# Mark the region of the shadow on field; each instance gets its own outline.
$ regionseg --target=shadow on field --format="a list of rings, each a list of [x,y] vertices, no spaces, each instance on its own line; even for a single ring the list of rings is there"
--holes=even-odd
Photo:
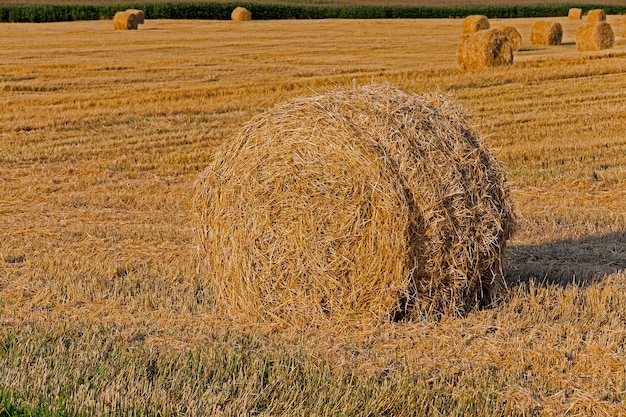
[[[581,286],[585,286],[598,281],[608,274],[626,269],[626,231],[596,236],[590,236],[578,239],[568,239],[535,245],[513,245],[508,248],[508,263],[504,271],[507,283],[511,286],[533,279],[537,282],[547,285],[555,284],[560,285],[575,284]]]

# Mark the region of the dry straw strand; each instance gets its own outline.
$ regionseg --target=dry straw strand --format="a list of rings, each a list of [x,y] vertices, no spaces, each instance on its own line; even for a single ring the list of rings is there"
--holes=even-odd
[[[120,11],[115,14],[113,19],[114,29],[117,30],[135,30],[138,28],[138,24],[137,17],[134,13],[130,13],[125,11]]]
[[[388,85],[368,85],[356,88],[341,89],[280,104],[247,122],[237,136],[219,151],[198,180],[194,202],[198,221],[198,243],[209,286],[214,295],[216,315],[244,324],[262,323],[279,326],[308,326],[332,323],[374,323],[432,313],[463,313],[481,303],[490,303],[503,284],[501,271],[506,240],[513,231],[513,219],[508,187],[504,172],[481,139],[468,125],[465,114],[441,95],[410,95]]]
[[[511,65],[513,62],[513,48],[511,42],[504,31],[497,29],[484,30],[475,33],[462,35],[460,41],[457,52],[457,62],[460,69],[465,70],[478,70],[491,67]]]
[[[142,10],[134,9],[127,9],[126,12],[135,14],[137,19],[137,24],[144,24],[145,20],[145,14]]]
[[[497,28],[502,31],[503,31],[509,40],[511,44],[513,51],[518,51],[521,46],[522,41],[522,37],[519,31],[513,26],[504,25]]]
[[[238,6],[234,9],[231,14],[231,19],[234,21],[249,21],[252,19],[252,15],[250,11],[243,7]]]
[[[581,8],[570,8],[568,12],[568,18],[572,20],[580,20],[582,19],[583,11]]]
[[[606,21],[606,14],[604,10],[605,9],[594,9],[589,11],[587,17],[588,23],[595,23],[599,22]]]
[[[549,21],[536,21],[531,28],[531,34],[530,36],[531,44],[536,45],[560,45],[562,40],[563,32],[561,24],[557,22]]]
[[[608,22],[605,21],[580,27],[577,31],[576,36],[577,51],[595,51],[609,49],[614,46],[614,34],[611,26]]]
[[[490,23],[487,17],[483,15],[471,15],[464,18],[463,23],[463,34],[474,33],[478,31],[490,29]]]

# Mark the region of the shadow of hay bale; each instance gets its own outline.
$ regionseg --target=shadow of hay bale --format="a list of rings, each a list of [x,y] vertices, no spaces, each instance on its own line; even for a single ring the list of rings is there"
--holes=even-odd
[[[505,271],[505,278],[509,286],[514,286],[522,282],[529,282],[531,279],[549,285],[564,285],[573,284],[585,286],[601,280],[607,275],[626,269],[626,232],[617,232],[604,235],[583,237],[579,239],[567,239],[536,245],[510,245],[508,249],[508,261]]]

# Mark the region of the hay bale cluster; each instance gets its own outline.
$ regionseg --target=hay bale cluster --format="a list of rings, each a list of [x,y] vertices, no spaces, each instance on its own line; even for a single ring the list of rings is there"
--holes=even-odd
[[[463,313],[481,303],[489,303],[503,283],[501,272],[505,243],[513,231],[512,210],[504,172],[477,133],[471,129],[463,112],[442,96],[407,94],[389,85],[367,85],[296,99],[277,106],[247,122],[237,136],[216,154],[198,181],[195,203],[198,221],[198,244],[216,303],[216,314],[236,322],[295,326],[328,323],[372,323],[438,313]]]
[[[252,15],[250,11],[243,7],[236,7],[231,13],[231,19],[234,21],[249,21],[252,19]]]
[[[491,67],[511,65],[513,62],[513,49],[512,44],[505,32],[499,29],[490,29],[469,34],[462,35],[460,41],[457,51],[457,62],[460,69],[465,70],[478,70]]]
[[[483,15],[471,15],[464,18],[462,26],[463,34],[469,34],[484,30],[490,29],[490,23],[487,17]]]
[[[577,51],[595,51],[609,49],[614,46],[614,34],[611,25],[605,21],[601,21],[599,22],[580,27],[577,31],[576,36]]]
[[[117,30],[137,30],[139,24],[143,24],[145,20],[145,15],[143,11],[135,9],[128,9],[125,11],[120,11],[115,14],[113,19],[114,29]]]
[[[531,28],[530,40],[532,45],[560,45],[562,41],[563,31],[561,24],[557,22],[549,21],[536,21]]]

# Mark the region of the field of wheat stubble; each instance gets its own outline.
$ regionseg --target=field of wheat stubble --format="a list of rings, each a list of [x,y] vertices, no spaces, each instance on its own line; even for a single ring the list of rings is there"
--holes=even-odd
[[[617,36],[614,49],[591,53],[576,52],[575,33],[581,22],[557,19],[565,28],[562,46],[530,46],[530,28],[536,19],[492,20],[491,25],[508,24],[518,28],[524,39],[511,67],[464,73],[456,68],[456,49],[461,31],[461,20],[355,20],[218,22],[149,20],[136,31],[113,31],[111,21],[0,25],[0,370],[1,403],[42,415],[543,415],[626,415],[626,40],[619,35],[620,16],[608,16]],[[505,273],[509,290],[496,305],[464,316],[364,327],[357,325],[284,331],[230,328],[227,317],[215,317],[196,254],[191,204],[195,181],[219,145],[229,140],[248,119],[277,103],[332,88],[373,82],[391,84],[407,92],[439,91],[464,108],[506,170],[519,220],[519,231],[509,243]]]

